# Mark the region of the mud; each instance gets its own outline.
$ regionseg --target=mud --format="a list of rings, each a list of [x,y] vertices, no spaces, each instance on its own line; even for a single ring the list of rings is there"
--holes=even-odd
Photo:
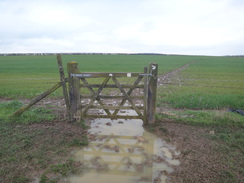
[[[174,146],[168,144],[164,141],[156,136],[144,130],[142,120],[118,120],[98,119],[93,121],[92,121],[90,130],[89,131],[90,145],[82,149],[78,149],[73,155],[75,160],[85,163],[86,167],[85,172],[81,175],[75,175],[68,177],[63,181],[67,183],[90,182],[96,182],[99,180],[100,183],[114,182],[119,183],[126,182],[130,183],[139,182],[166,182],[168,175],[174,171],[174,168],[180,164],[180,162],[177,157],[181,154],[176,151]]]

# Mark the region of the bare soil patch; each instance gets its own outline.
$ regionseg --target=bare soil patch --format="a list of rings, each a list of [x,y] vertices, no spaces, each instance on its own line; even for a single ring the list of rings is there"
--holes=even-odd
[[[177,69],[167,73],[163,75],[159,75],[158,80],[158,85],[161,86],[167,84],[169,84],[173,82],[172,79],[175,78],[180,82],[180,78],[177,76],[180,71],[185,69],[186,68],[190,65],[196,62],[197,61],[193,61],[193,62],[188,63]]]
[[[169,120],[159,121],[154,129],[154,133],[171,143],[181,152],[179,159],[181,163],[180,166],[176,167],[175,171],[169,175],[170,179],[169,178],[168,182],[175,183],[193,183],[200,182],[198,183],[217,182],[242,182],[244,179],[243,175],[240,174],[240,172],[232,170],[232,166],[227,163],[229,156],[218,150],[221,146],[221,142],[215,141],[210,138],[211,135],[213,135],[214,131],[213,127],[201,127],[178,123]],[[230,172],[237,175],[238,179],[233,178]],[[242,165],[241,164],[236,164],[237,167]]]

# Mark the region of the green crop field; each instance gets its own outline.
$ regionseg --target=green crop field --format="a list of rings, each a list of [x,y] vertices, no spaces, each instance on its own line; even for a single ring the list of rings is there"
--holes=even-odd
[[[52,55],[50,56],[0,56],[0,97],[20,98],[24,97],[29,98],[33,97],[51,87],[54,83],[59,81],[59,74],[57,65],[56,56]],[[190,56],[175,56],[143,55],[64,55],[62,58],[65,69],[68,62],[73,60],[78,62],[81,71],[84,72],[143,72],[143,68],[153,62],[158,62],[160,70],[159,71],[161,74],[166,73],[194,60],[198,59],[198,57]],[[61,90],[60,90],[52,94],[52,96],[61,96]]]
[[[159,90],[159,95],[164,96],[163,100],[167,100],[169,102],[174,100],[179,101],[191,97],[204,95],[210,98],[223,97],[228,100],[235,99],[239,100],[240,105],[238,106],[243,108],[244,82],[244,57],[215,57],[193,56],[175,56],[153,55],[63,55],[63,63],[66,72],[66,63],[73,60],[78,61],[81,72],[142,72],[144,66],[148,66],[149,62],[157,62],[159,65],[159,73],[162,75],[174,70],[188,63],[194,62],[171,78],[171,83],[165,83],[161,90]],[[0,97],[16,98],[20,98],[24,97],[29,98],[33,97],[51,87],[54,83],[59,81],[59,76],[56,58],[54,55],[48,56],[0,56]],[[58,91],[51,96],[62,96],[61,92]],[[180,103],[178,101],[176,106],[176,107],[180,107]],[[201,108],[208,108],[206,105]]]
[[[163,86],[159,91],[162,98],[162,103],[168,103],[175,108],[205,109],[212,109],[235,108],[239,108],[244,109],[244,58],[232,57],[207,57],[199,59],[199,60],[175,75],[171,80],[170,85]]]
[[[81,72],[142,72],[144,67],[149,65],[152,61],[159,64],[159,75],[162,76],[183,66],[190,63],[189,66],[170,76],[169,81],[165,81],[159,86],[158,93],[159,98],[158,105],[165,107],[169,106],[175,108],[202,109],[218,109],[233,108],[244,109],[244,57],[220,57],[198,56],[176,56],[154,55],[64,55],[62,58],[66,74],[67,76],[66,67],[67,63],[72,60],[77,61]],[[0,97],[13,98],[31,98],[43,92],[59,81],[59,74],[55,55],[47,56],[0,56]],[[51,95],[51,97],[62,96],[61,88]]]
[[[191,63],[188,67],[171,76],[169,82],[165,81],[159,87],[158,92],[159,100],[159,106],[171,106],[175,108],[205,109],[239,108],[244,109],[244,57],[221,57],[199,56],[181,56],[149,55],[63,55],[62,58],[67,77],[66,67],[67,63],[73,60],[78,62],[81,72],[142,72],[144,67],[149,65],[152,61],[159,64],[159,75],[164,75],[185,65]],[[43,92],[59,81],[59,74],[55,55],[49,55],[47,56],[0,56],[0,97],[13,98],[31,98]],[[62,96],[61,88],[51,95],[51,97]]]

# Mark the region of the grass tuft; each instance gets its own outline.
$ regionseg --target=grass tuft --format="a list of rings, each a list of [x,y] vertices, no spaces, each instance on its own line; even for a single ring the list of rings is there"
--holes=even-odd
[[[88,139],[85,137],[87,136],[83,137],[82,139],[76,139],[78,138],[73,139],[71,143],[70,142],[70,146],[78,146],[76,147],[83,146],[87,146],[88,144]]]
[[[24,104],[18,101],[12,101],[10,102],[0,103],[0,122],[6,123],[25,124],[29,124],[42,121],[50,121],[56,118],[56,114],[55,116],[52,112],[52,110],[42,107],[36,108],[32,108],[28,110],[19,116],[13,117],[9,117],[10,115],[24,105]]]
[[[30,179],[23,175],[17,175],[19,176],[14,176],[13,178],[13,182],[11,183],[29,183],[30,181]]]
[[[62,176],[66,176],[70,174],[74,174],[79,172],[80,171],[77,167],[76,164],[77,164],[73,159],[69,159],[67,162],[60,164],[56,164],[51,166],[50,168],[50,172],[57,173],[61,174]]]

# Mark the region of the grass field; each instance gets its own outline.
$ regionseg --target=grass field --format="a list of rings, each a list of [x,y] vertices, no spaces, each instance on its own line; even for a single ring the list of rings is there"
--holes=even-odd
[[[235,108],[244,109],[244,80],[241,78],[244,78],[244,58],[230,57],[206,57],[198,59],[199,60],[175,75],[174,78],[171,78],[171,83],[162,87],[159,91],[161,97],[162,105],[166,103],[170,104],[174,108],[202,109],[218,109]]]
[[[21,98],[21,97],[30,98],[44,91],[55,83],[59,81],[59,76],[56,58],[53,54],[52,56],[0,56],[0,97]],[[159,71],[161,74],[166,73],[198,58],[193,56],[162,56],[144,55],[146,56],[138,55],[65,55],[62,57],[65,70],[68,62],[73,60],[78,62],[81,72],[143,72],[143,68],[153,62],[157,62],[159,65]],[[59,92],[55,92],[52,96],[61,96],[61,89]]]
[[[171,120],[178,123],[184,123],[203,128],[214,132],[214,134],[205,134],[204,138],[208,138],[219,144],[214,151],[224,157],[223,167],[232,167],[223,169],[225,175],[219,182],[238,182],[242,177],[244,170],[242,166],[244,154],[243,148],[244,144],[244,117],[236,113],[227,112],[228,108],[244,110],[244,57],[238,57],[181,56],[147,55],[64,55],[62,57],[66,75],[66,66],[68,62],[73,60],[79,62],[80,72],[142,72],[144,66],[148,66],[152,62],[157,62],[159,66],[159,74],[161,79],[168,73],[172,73],[166,79],[159,81],[157,106],[162,112],[157,113],[157,121]],[[0,176],[4,182],[24,183],[34,181],[30,178],[35,172],[41,183],[58,181],[62,175],[73,174],[82,171],[82,166],[75,164],[73,160],[68,157],[74,147],[88,144],[83,128],[85,124],[68,124],[63,121],[63,111],[55,115],[51,112],[58,108],[50,104],[44,107],[34,107],[20,117],[9,119],[9,115],[23,105],[18,100],[33,98],[59,82],[59,74],[55,55],[48,56],[0,56],[0,99],[5,100],[9,99],[13,102],[0,102],[0,157],[1,161]],[[59,89],[48,97],[59,101],[63,90]],[[182,70],[176,70],[187,64],[190,64]],[[53,173],[55,178],[49,179]],[[164,130],[162,122],[162,130]]]
[[[78,62],[81,72],[142,72],[144,67],[149,65],[150,62],[155,62],[159,64],[159,74],[165,74],[178,68],[188,63],[194,62],[186,68],[175,75],[170,82],[164,84],[159,90],[159,107],[168,104],[175,108],[206,109],[214,109],[233,108],[244,109],[244,57],[218,57],[196,56],[174,56],[152,55],[63,55],[63,63],[66,72],[67,62],[73,60]],[[31,98],[43,92],[59,81],[59,74],[55,55],[47,56],[0,56],[0,97],[15,98]],[[61,89],[50,95],[53,97],[58,96],[62,96]]]

